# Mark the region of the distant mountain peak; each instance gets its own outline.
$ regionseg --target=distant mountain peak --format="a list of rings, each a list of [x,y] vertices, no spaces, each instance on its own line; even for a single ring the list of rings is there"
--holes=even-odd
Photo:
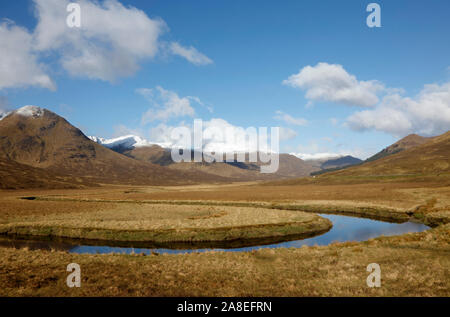
[[[410,134],[391,145],[385,148],[371,157],[366,160],[367,162],[373,161],[395,154],[418,146],[427,142],[432,138],[425,137],[415,134]]]
[[[149,141],[139,136],[135,135],[126,135],[115,138],[109,139],[93,136],[88,136],[88,138],[97,143],[101,145],[110,149],[117,150],[130,150],[134,148],[146,147],[150,147],[156,145],[166,148],[169,147],[167,144],[158,143]]]
[[[41,117],[46,113],[52,113],[48,110],[37,106],[32,105],[28,105],[23,107],[22,107],[13,111],[11,111],[0,113],[0,121],[9,116],[9,115],[13,115],[15,114],[19,115],[23,117],[37,118]]]
[[[40,117],[45,114],[46,109],[31,105],[27,105],[18,109],[13,112],[14,113],[24,116],[29,117]]]

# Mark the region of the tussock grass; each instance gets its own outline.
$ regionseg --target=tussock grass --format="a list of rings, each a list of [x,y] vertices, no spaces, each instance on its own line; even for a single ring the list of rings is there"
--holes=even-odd
[[[215,186],[211,185],[174,187],[138,187],[112,186],[95,189],[74,190],[0,192],[0,224],[41,221],[58,221],[59,217],[77,221],[77,217],[98,226],[105,215],[112,217],[108,225],[120,226],[120,212],[114,215],[113,210],[130,209],[132,224],[139,228],[138,214],[150,206],[164,206],[171,200],[170,207],[191,210],[201,206],[201,211],[183,214],[190,221],[217,225],[227,217],[229,208],[259,208],[275,213],[281,212],[280,208],[291,209],[284,212],[300,213],[297,209],[318,212],[346,211],[365,216],[372,214],[417,218],[420,222],[435,224],[435,228],[423,232],[391,237],[382,237],[362,242],[335,243],[328,246],[262,250],[241,253],[219,252],[151,256],[110,254],[106,255],[71,254],[63,252],[32,251],[0,248],[0,296],[450,296],[450,187],[448,182],[431,181],[425,182],[385,182],[353,185],[343,184],[334,185],[318,184],[280,186],[254,184]],[[68,289],[65,283],[67,263],[79,263],[82,268],[82,288]],[[382,288],[370,288],[366,287],[367,265],[374,262],[380,264],[382,272]],[[167,215],[167,224],[176,224],[176,217]],[[21,197],[39,197],[32,201],[17,199]],[[85,223],[87,231],[91,224]]]
[[[358,243],[354,242],[338,243],[324,247],[308,247],[284,249],[262,249],[257,251],[240,253],[228,252],[214,252],[179,255],[162,254],[158,256],[124,255],[113,254],[103,255],[82,255],[57,252],[17,250],[0,248],[0,296],[232,296],[450,296],[450,225],[445,225],[425,232],[373,239]],[[73,262],[80,264],[82,269],[82,287],[70,289],[66,286],[66,265]],[[381,288],[370,288],[366,286],[367,264],[376,262],[381,266]]]
[[[153,204],[131,203],[115,203],[114,207],[92,211],[88,213],[58,213],[42,216],[36,215],[24,216],[0,225],[0,234],[9,235],[21,235],[47,237],[60,237],[117,241],[177,242],[193,241],[230,241],[240,239],[252,239],[317,233],[325,231],[331,228],[331,222],[314,214],[264,208],[217,206]]]

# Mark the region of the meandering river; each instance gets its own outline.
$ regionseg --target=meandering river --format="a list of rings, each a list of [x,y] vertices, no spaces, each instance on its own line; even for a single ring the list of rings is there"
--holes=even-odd
[[[30,249],[64,250],[73,253],[83,254],[84,253],[93,254],[112,253],[123,253],[127,254],[136,253],[140,254],[163,253],[170,253],[175,254],[179,253],[202,252],[214,250],[221,251],[232,251],[236,252],[249,251],[264,248],[285,248],[318,245],[320,246],[329,244],[337,241],[341,242],[350,241],[362,241],[381,236],[385,236],[398,235],[413,232],[420,232],[430,228],[422,224],[413,222],[395,223],[356,217],[338,215],[320,214],[321,217],[328,218],[333,224],[332,229],[324,234],[300,240],[296,240],[273,244],[260,245],[256,243],[252,246],[243,247],[219,248],[181,248],[178,246],[164,248],[156,247],[141,248],[108,246],[108,243],[101,242],[96,245],[87,245],[75,241],[67,242],[22,240],[18,239],[4,238],[0,239],[0,246],[13,247],[19,248],[26,247]]]

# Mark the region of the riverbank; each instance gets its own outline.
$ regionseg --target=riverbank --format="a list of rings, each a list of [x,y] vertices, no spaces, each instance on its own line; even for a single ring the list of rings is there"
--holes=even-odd
[[[178,255],[153,255],[149,256],[108,254],[102,255],[81,255],[62,252],[35,251],[0,248],[0,274],[0,296],[450,296],[450,225],[444,225],[424,232],[392,237],[382,237],[358,243],[352,242],[338,243],[325,247],[304,247],[296,249],[265,249],[246,253],[213,252]],[[66,283],[66,266],[70,263],[79,263],[82,271],[82,288],[67,288]],[[369,263],[378,263],[381,268],[381,288],[369,288],[366,284],[367,273],[366,268]]]
[[[381,237],[362,242],[344,242],[321,247],[307,246],[299,248],[269,249],[247,252],[212,252],[176,255],[154,254],[150,256],[109,254],[73,254],[57,251],[32,251],[25,249],[0,248],[0,295],[7,296],[450,296],[450,223],[450,187],[437,184],[394,184],[390,183],[352,186],[267,186],[251,185],[166,187],[135,187],[117,186],[86,190],[22,191],[5,191],[0,193],[1,205],[0,224],[4,225],[24,219],[50,219],[57,216],[74,219],[89,219],[100,210],[115,210],[118,205],[131,206],[163,205],[169,200],[183,208],[215,203],[214,208],[262,208],[271,213],[281,211],[276,208],[308,209],[310,215],[319,210],[352,212],[356,215],[369,217],[382,210],[384,214],[398,219],[411,218],[423,223],[433,223],[434,228],[423,232],[390,237]],[[82,287],[70,289],[65,284],[67,275],[66,268],[69,263],[79,263],[82,270]],[[367,266],[371,263],[379,263],[382,271],[382,288],[370,288],[366,286]],[[24,200],[20,197],[45,197],[45,199]],[[301,212],[294,210],[284,210],[295,214]]]
[[[289,239],[298,239],[324,233],[332,227],[332,223],[326,219],[314,214],[295,211],[279,210],[257,207],[242,207],[203,205],[187,205],[163,203],[159,204],[151,204],[140,202],[106,202],[102,205],[101,201],[90,202],[85,200],[83,204],[95,203],[97,210],[87,207],[91,212],[75,212],[64,214],[56,212],[42,216],[36,215],[10,218],[7,223],[0,224],[0,235],[7,236],[19,236],[47,238],[65,238],[104,241],[123,242],[172,243],[234,242],[239,241],[244,245],[253,241],[262,240],[285,241]],[[30,205],[36,201],[29,201]]]

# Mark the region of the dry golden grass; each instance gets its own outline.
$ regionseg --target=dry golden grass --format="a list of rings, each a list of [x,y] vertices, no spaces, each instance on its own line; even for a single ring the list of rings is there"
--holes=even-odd
[[[299,212],[259,208],[206,206],[195,206],[160,204],[117,204],[113,207],[105,208],[98,203],[95,205],[100,206],[100,210],[89,212],[62,214],[62,213],[50,215],[21,217],[15,221],[11,220],[8,224],[22,226],[30,225],[35,226],[63,226],[81,228],[97,228],[117,230],[127,229],[134,230],[164,230],[168,229],[179,230],[194,228],[222,228],[283,223],[311,222],[316,219],[316,215]],[[91,204],[87,203],[82,206]]]
[[[65,212],[17,214],[8,213],[9,217],[4,216],[0,224],[0,233],[5,235],[24,235],[46,237],[59,237],[102,240],[123,241],[171,242],[196,241],[223,241],[278,237],[296,235],[320,233],[331,228],[331,223],[327,220],[316,215],[296,211],[278,210],[262,208],[219,206],[182,205],[106,202],[86,201],[73,202],[78,206],[79,211]],[[42,207],[47,203],[55,210],[60,210],[58,204],[63,208],[72,202],[68,201],[43,201],[37,200],[29,201],[16,199],[17,204],[29,206],[36,203]],[[11,205],[15,200],[5,199]]]
[[[24,191],[15,194],[16,197],[20,195],[41,196],[62,197],[80,199],[125,200],[166,200],[170,201],[181,200],[236,201],[288,202],[293,201],[318,201],[343,202],[351,204],[368,204],[384,206],[388,206],[392,208],[411,209],[423,203],[428,199],[437,196],[439,201],[445,198],[450,199],[450,186],[439,183],[381,183],[367,184],[333,185],[304,184],[296,185],[268,185],[256,183],[244,184],[212,185],[161,187],[107,187],[98,189],[54,191],[45,191],[38,193]]]
[[[82,255],[54,252],[0,249],[0,295],[11,296],[261,296],[450,296],[450,223],[421,233],[408,234],[396,237],[384,237],[358,243],[341,243],[323,247],[304,247],[297,249],[280,249],[241,253],[212,252],[199,254],[146,256],[118,255]],[[312,211],[319,211],[321,207],[349,209],[362,213],[368,209],[388,209],[390,213],[402,215],[413,211],[423,221],[441,219],[436,223],[446,223],[450,218],[450,186],[438,183],[377,183],[357,185],[292,185],[230,184],[225,186],[205,185],[170,187],[109,186],[96,189],[75,190],[19,191],[0,193],[0,222],[4,224],[22,219],[58,219],[62,216],[76,223],[78,217],[98,225],[100,217],[112,217],[111,224],[120,226],[121,218],[112,210],[130,209],[127,217],[139,227],[138,217],[148,208],[161,208],[143,201],[170,200],[173,204],[190,202],[208,204],[213,203],[256,204],[292,206],[310,206]],[[188,220],[205,224],[220,223],[229,207],[211,206],[173,205],[171,210],[200,210],[185,215]],[[82,268],[82,288],[70,290],[65,284],[67,263],[78,262]],[[380,264],[382,271],[382,287],[375,289],[366,287],[366,265],[374,262]],[[17,199],[26,196],[48,197],[52,199],[29,201]],[[130,200],[126,203],[117,203],[118,200]],[[245,210],[242,204],[237,210]],[[167,224],[171,221],[168,215]]]
[[[81,255],[56,252],[17,250],[0,248],[0,296],[7,296],[450,296],[450,224],[426,232],[374,239],[361,243],[339,243],[324,247],[304,247],[297,249],[267,249],[246,253],[221,252],[198,253],[183,255],[142,256],[138,255]],[[73,262],[81,265],[82,283],[81,288],[67,288],[66,283],[66,265]],[[366,284],[368,263],[378,263],[381,267],[381,277],[382,283],[380,288],[369,288]]]

